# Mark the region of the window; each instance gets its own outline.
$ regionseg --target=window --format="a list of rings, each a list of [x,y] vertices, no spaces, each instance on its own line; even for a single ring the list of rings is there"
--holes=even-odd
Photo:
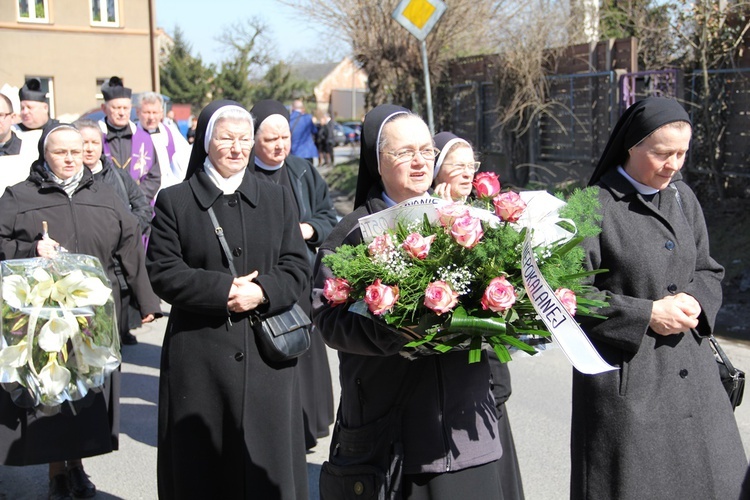
[[[49,15],[48,0],[18,0],[18,17],[19,21],[29,22],[48,23],[49,21]]]
[[[91,0],[91,24],[101,26],[119,26],[118,4],[118,0]]]

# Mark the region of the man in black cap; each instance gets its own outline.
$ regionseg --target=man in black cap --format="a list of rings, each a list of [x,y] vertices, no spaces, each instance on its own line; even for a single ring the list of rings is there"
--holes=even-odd
[[[132,90],[124,86],[121,78],[113,76],[100,87],[105,101],[102,105],[102,110],[105,114],[105,118],[100,124],[103,134],[103,147],[104,155],[111,159],[116,167],[128,170],[152,205],[161,183],[161,176],[158,161],[152,139],[149,133],[130,120],[130,115],[132,107]]]
[[[13,126],[19,113],[18,88],[9,86],[6,82],[0,89],[0,194],[8,187],[24,180],[29,174],[30,166],[34,159],[35,146],[30,141],[26,142],[22,141],[17,131]]]
[[[46,99],[46,92],[41,89],[41,81],[37,78],[29,78],[19,91],[21,123],[18,126],[22,133],[21,139],[28,141],[35,145],[41,136],[44,129],[51,129],[58,125],[58,121],[49,117],[49,106]]]

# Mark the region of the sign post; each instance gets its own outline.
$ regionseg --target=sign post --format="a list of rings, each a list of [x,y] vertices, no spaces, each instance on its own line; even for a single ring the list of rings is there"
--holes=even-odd
[[[447,5],[441,0],[402,0],[392,14],[393,18],[421,42],[421,48],[425,82],[428,123],[431,132],[434,136],[435,132],[433,115],[431,89],[426,44],[425,39],[445,11]]]

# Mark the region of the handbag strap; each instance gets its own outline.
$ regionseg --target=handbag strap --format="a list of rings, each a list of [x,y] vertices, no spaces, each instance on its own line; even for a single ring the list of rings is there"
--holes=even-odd
[[[721,347],[716,339],[712,333],[709,338],[709,339],[713,347],[719,356],[721,360],[728,370],[730,374],[734,374],[736,370],[735,368]]]
[[[210,218],[214,227],[214,231],[220,243],[228,262],[229,268],[233,276],[238,276],[233,262],[233,258],[230,250],[225,238],[223,228],[219,224],[212,207],[208,207],[207,211]]]

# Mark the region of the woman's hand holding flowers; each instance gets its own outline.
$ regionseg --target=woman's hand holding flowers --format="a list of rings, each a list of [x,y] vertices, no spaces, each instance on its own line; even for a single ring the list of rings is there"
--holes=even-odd
[[[38,256],[46,258],[54,258],[57,254],[60,248],[60,244],[56,241],[46,236],[38,241],[36,251]]]

